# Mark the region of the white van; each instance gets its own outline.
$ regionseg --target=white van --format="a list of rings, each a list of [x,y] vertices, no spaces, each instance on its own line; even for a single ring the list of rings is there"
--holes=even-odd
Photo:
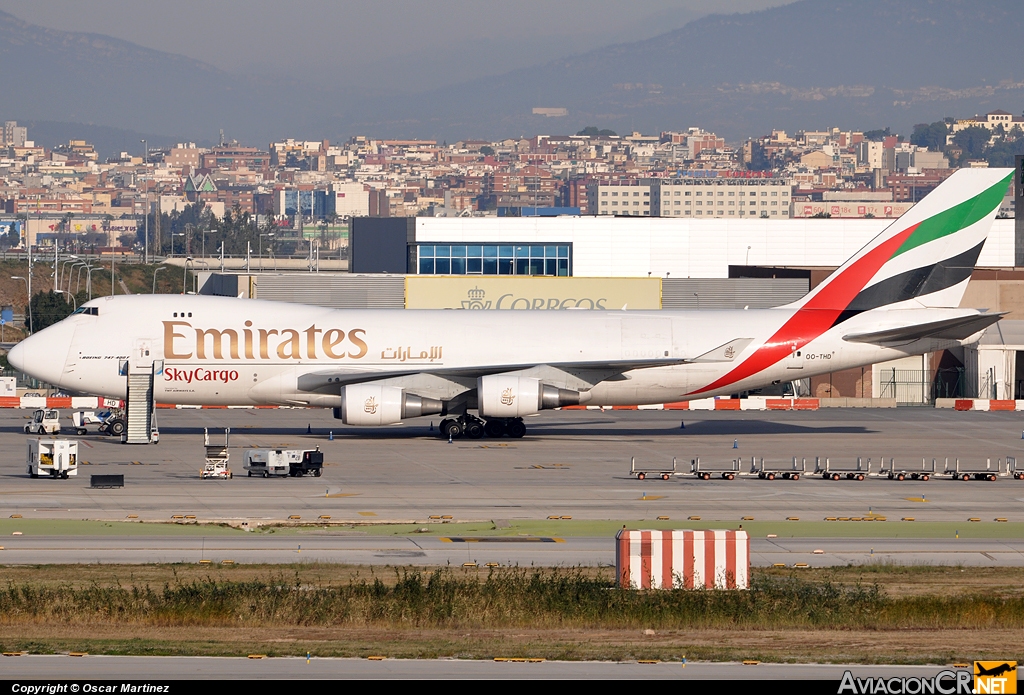
[[[244,455],[244,467],[249,477],[262,475],[262,477],[279,476],[287,477],[290,471],[289,450],[277,449],[248,449]]]

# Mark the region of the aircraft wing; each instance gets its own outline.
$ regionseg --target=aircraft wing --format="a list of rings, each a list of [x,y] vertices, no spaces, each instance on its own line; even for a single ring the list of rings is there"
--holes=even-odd
[[[688,363],[692,360],[667,358],[659,360],[629,360],[619,361],[554,363],[546,365],[525,364],[513,365],[507,364],[452,368],[427,368],[396,371],[376,371],[345,369],[316,370],[299,376],[297,382],[300,391],[318,391],[333,390],[341,386],[379,380],[423,374],[429,374],[454,380],[474,380],[478,377],[501,373],[518,372],[544,367],[573,375],[592,386],[597,383],[635,369],[670,366]]]
[[[880,344],[901,344],[927,338],[946,340],[962,340],[994,324],[1008,312],[987,314],[974,314],[925,323],[875,331],[845,335],[842,339],[852,342]]]
[[[624,373],[635,370],[695,363],[733,361],[752,342],[752,338],[737,338],[699,356],[684,358],[634,359],[601,361],[555,362],[542,365],[532,364],[504,364],[446,368],[411,368],[403,370],[390,371],[347,368],[320,369],[298,376],[298,390],[309,392],[333,391],[345,385],[424,374],[428,374],[456,381],[473,381],[482,376],[504,373],[536,372],[536,376],[546,380],[561,381],[557,373],[564,377],[570,377],[578,382],[577,387],[590,388],[602,381],[622,379]]]

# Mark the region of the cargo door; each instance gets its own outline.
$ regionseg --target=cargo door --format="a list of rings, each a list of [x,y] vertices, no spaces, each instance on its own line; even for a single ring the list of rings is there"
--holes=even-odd
[[[622,317],[621,322],[621,359],[638,360],[662,358],[670,357],[672,349],[672,320],[668,318],[663,318],[644,316],[636,317]]]

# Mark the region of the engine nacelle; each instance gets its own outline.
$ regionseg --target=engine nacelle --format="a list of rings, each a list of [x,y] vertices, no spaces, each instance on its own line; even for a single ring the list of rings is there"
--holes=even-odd
[[[342,420],[345,424],[361,426],[377,426],[395,423],[407,418],[442,413],[444,404],[439,400],[406,394],[402,388],[370,384],[345,385],[341,390],[341,408],[334,408],[334,417]]]
[[[479,378],[477,383],[479,412],[482,417],[507,418],[520,417],[538,412],[539,410],[580,404],[581,394],[576,391],[561,389],[551,385],[541,383],[540,379],[502,375],[490,375]]]

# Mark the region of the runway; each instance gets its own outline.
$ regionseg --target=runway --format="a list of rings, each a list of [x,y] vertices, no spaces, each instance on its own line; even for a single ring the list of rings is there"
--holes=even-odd
[[[829,680],[839,682],[847,670],[856,678],[934,677],[949,666],[790,664],[688,663],[684,667],[681,661],[654,663],[521,660],[515,661],[440,659],[418,660],[319,659],[283,658],[261,659],[201,657],[47,656],[6,657],[1,661],[3,677],[9,681],[20,679],[83,682],[102,679],[142,681],[222,679],[243,680],[268,679],[493,679],[512,680],[535,679],[635,679],[720,680]]]
[[[608,537],[524,538],[473,539],[469,542],[451,542],[442,537],[420,537],[354,536],[324,532],[285,537],[269,537],[241,533],[241,537],[65,536],[7,536],[0,560],[5,565],[77,563],[100,564],[231,562],[252,564],[327,563],[386,565],[460,566],[468,562],[484,568],[489,562],[504,566],[592,566],[613,568],[615,564],[614,541]],[[812,567],[873,563],[979,566],[1024,566],[1024,539],[965,539],[767,538],[757,537],[751,539],[751,564],[757,566],[806,564]]]

